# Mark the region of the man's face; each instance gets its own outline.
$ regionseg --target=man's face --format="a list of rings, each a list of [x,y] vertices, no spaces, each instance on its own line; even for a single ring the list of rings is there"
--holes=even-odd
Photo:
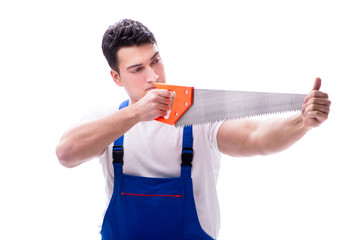
[[[120,48],[117,54],[119,65],[119,74],[112,70],[111,74],[116,84],[124,87],[130,98],[133,103],[137,102],[151,90],[155,88],[153,82],[166,83],[164,68],[157,46],[152,44],[145,44],[140,46],[126,47]]]

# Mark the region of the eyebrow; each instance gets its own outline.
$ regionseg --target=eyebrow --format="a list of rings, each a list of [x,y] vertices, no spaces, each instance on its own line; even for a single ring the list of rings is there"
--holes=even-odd
[[[126,69],[130,69],[136,67],[142,66],[144,64],[140,63],[142,64],[138,64],[132,65],[126,68]],[[159,54],[159,51],[158,51],[149,59],[152,60]]]

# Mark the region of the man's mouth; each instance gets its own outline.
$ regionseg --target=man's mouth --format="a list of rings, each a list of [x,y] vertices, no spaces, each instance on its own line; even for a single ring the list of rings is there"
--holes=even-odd
[[[156,89],[156,87],[149,87],[151,88],[147,88],[146,91],[150,91],[151,90]]]

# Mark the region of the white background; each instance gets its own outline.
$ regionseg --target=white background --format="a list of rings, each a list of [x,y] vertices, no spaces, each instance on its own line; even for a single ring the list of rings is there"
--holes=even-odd
[[[105,101],[119,101],[126,97],[125,93],[112,82],[107,64],[101,52],[102,35],[108,26],[123,18],[133,18],[142,22],[152,30],[157,38],[166,69],[168,82],[204,88],[305,93],[310,92],[315,77],[321,77],[323,81],[322,90],[328,92],[333,103],[330,119],[319,128],[312,131],[293,147],[282,153],[270,156],[237,159],[224,156],[218,186],[222,215],[222,226],[219,239],[348,239],[360,239],[360,167],[358,150],[359,146],[359,101],[357,95],[360,77],[360,8],[356,1],[308,0],[296,1],[264,0],[242,1],[186,1],[88,1],[64,0],[60,1],[21,0],[0,2],[0,102],[1,106],[0,143],[1,154],[0,171],[0,239],[99,239],[98,229],[105,203],[104,184],[100,164],[95,160],[74,169],[63,168],[58,162],[55,155],[56,144],[65,130],[78,121],[87,110]]]

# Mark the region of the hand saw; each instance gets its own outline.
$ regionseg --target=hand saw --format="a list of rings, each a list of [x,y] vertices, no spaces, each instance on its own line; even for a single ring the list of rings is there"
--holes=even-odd
[[[260,92],[234,91],[220,90],[196,89],[189,87],[170,85],[159,83],[154,83],[155,87],[159,89],[166,89],[175,92],[175,98],[173,102],[170,114],[165,117],[160,117],[155,120],[179,127],[183,126],[221,121],[261,115],[265,114],[286,112],[291,111],[297,111],[302,109],[303,100],[307,94],[272,93]]]

